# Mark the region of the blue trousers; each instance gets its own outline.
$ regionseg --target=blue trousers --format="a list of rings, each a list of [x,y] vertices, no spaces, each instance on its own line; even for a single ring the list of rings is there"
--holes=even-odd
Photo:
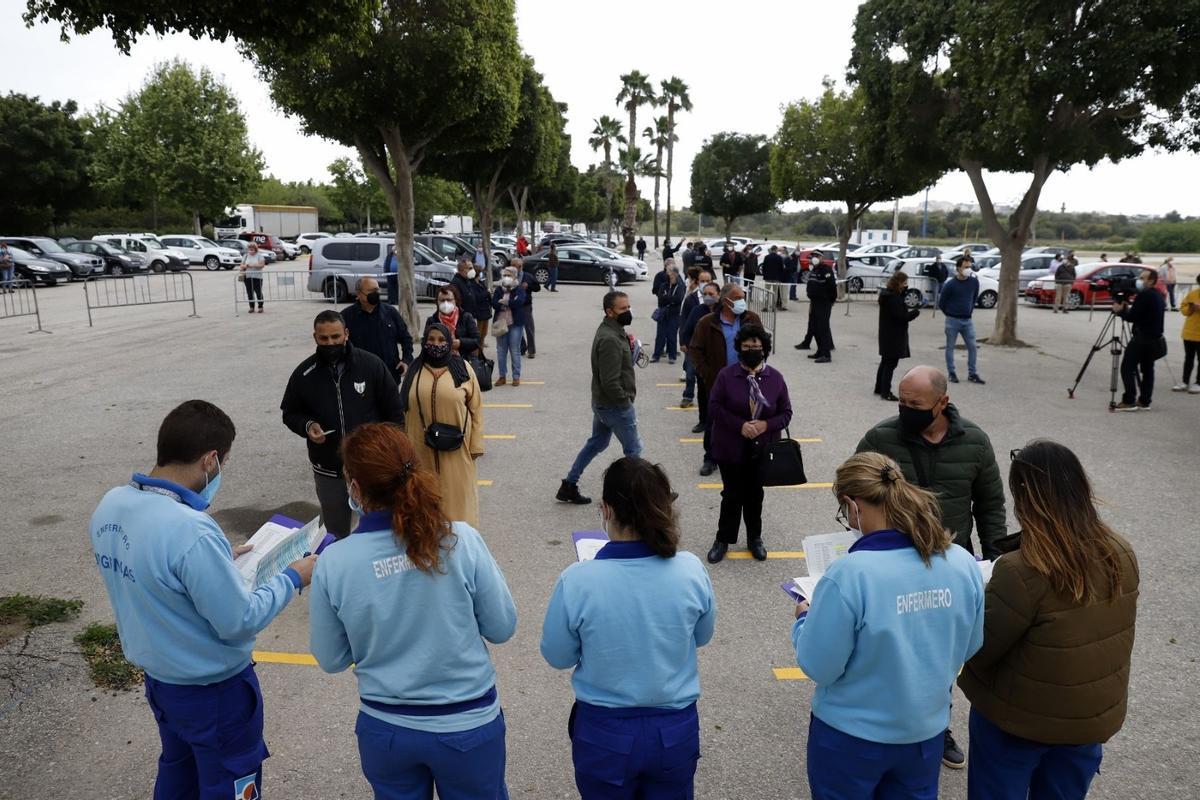
[[[666,352],[670,360],[676,360],[678,353],[678,333],[680,322],[680,314],[676,312],[668,312],[664,311],[662,317],[657,323],[655,344],[652,358],[659,359]]]
[[[968,350],[968,375],[977,375],[976,361],[977,351],[975,333],[972,319],[963,319],[951,317],[945,317],[945,328],[946,346],[945,355],[947,372],[950,376],[956,374],[955,365],[955,345],[960,333]]]
[[[638,435],[635,405],[631,404],[625,408],[593,406],[593,424],[592,433],[577,456],[566,478],[569,482],[578,483],[584,471],[594,458],[607,449],[614,434],[623,447],[623,455],[628,456],[639,456],[643,448]]]
[[[943,748],[943,733],[921,742],[910,744],[888,744],[873,742],[845,734],[811,715],[807,751],[807,771],[813,800],[937,800],[939,773]]]
[[[509,800],[505,781],[505,725],[503,713],[491,722],[474,729],[451,733],[432,733],[396,726],[360,711],[355,727],[363,772],[373,788],[376,800],[431,800],[435,786],[440,800]]]
[[[1072,746],[1042,744],[1008,734],[972,708],[969,719],[970,755],[968,766],[968,800],[1081,800],[1086,797],[1092,780],[1099,770],[1102,758],[1102,744],[1092,744]]]
[[[695,703],[681,710],[643,708],[612,709],[576,702],[569,725],[576,784],[582,800],[693,800],[693,781],[699,757],[699,723]]]
[[[497,337],[497,342],[498,364],[500,377],[507,377],[509,360],[511,356],[512,371],[514,379],[519,379],[521,375],[521,346],[523,335],[523,328],[519,326],[510,326],[507,333],[504,337]]]
[[[162,748],[153,796],[155,800],[257,800],[261,793],[261,766],[269,754],[263,739],[263,708],[261,691],[254,669],[252,664],[236,675],[218,683],[206,685],[171,685],[145,675],[145,695],[158,725]]]
[[[7,288],[12,288],[14,284],[15,267],[7,267],[5,268],[0,268],[0,286]]]
[[[549,267],[549,277],[546,286],[547,289],[556,289],[558,284],[559,271],[559,267],[555,266]]]

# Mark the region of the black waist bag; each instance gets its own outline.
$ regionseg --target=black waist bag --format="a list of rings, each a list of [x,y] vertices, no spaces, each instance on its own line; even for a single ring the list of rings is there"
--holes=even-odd
[[[462,446],[464,439],[464,431],[450,424],[435,422],[425,428],[424,440],[426,445],[435,450],[444,452],[457,450]]]

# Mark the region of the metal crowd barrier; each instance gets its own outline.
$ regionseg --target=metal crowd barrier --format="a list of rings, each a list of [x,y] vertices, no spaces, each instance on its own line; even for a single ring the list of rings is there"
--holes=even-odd
[[[87,281],[83,283],[90,327],[94,326],[92,310],[175,303],[189,303],[193,306],[190,318],[198,317],[192,275],[185,271],[128,276],[102,276]]]
[[[359,281],[369,277],[376,279],[380,286],[381,292],[386,299],[389,291],[388,281],[398,279],[398,273],[359,273],[327,271],[322,279],[322,287],[316,291],[308,289],[308,281],[312,274],[308,271],[283,271],[267,268],[260,275],[263,304],[284,302],[315,301],[332,305],[351,303]],[[234,283],[234,306],[235,316],[239,316],[241,307],[250,303],[240,271]],[[423,297],[431,286],[436,289],[450,284],[418,273],[415,281],[418,298]],[[337,286],[333,282],[342,283],[349,296],[339,300]],[[256,296],[254,303],[260,302]]]
[[[16,278],[10,283],[0,283],[0,319],[16,318],[20,317],[33,316],[36,321],[36,328],[32,332],[38,332],[51,333],[42,328],[35,284],[27,279]]]

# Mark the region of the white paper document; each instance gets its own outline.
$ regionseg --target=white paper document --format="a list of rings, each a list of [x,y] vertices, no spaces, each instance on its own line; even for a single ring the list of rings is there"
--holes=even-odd
[[[577,560],[582,562],[594,559],[596,555],[609,541],[606,535],[599,531],[576,531],[572,536],[577,554]]]
[[[805,556],[810,576],[818,577],[828,570],[833,561],[846,555],[857,539],[853,532],[839,532],[806,537],[803,541]]]
[[[273,521],[266,522],[246,543],[254,546],[251,551],[234,559],[235,566],[238,570],[247,589],[252,591],[282,572],[289,564],[303,557],[305,553],[314,551],[326,534],[317,517],[299,529],[290,528]]]

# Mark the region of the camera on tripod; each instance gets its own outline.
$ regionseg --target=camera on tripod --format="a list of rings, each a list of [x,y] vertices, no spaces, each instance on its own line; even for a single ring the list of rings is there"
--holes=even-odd
[[[1107,287],[1110,295],[1114,303],[1126,303],[1130,298],[1138,293],[1136,282],[1136,277],[1128,275],[1116,275],[1110,279]]]

